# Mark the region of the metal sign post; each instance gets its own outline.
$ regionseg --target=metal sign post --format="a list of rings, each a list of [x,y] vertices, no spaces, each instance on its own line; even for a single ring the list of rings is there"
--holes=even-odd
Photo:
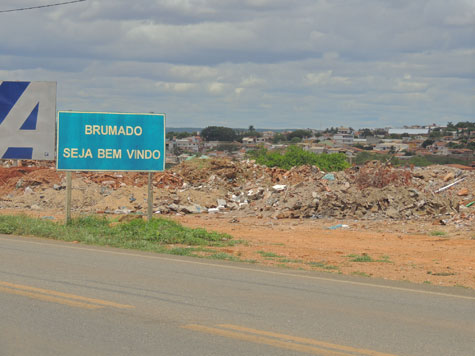
[[[72,175],[71,171],[67,171],[66,174],[66,223],[68,226],[71,222],[71,210],[72,190]]]
[[[153,176],[152,172],[149,172],[148,175],[148,210],[147,208],[148,216],[148,221],[150,221],[152,220],[153,212],[153,184],[152,179],[153,181]]]

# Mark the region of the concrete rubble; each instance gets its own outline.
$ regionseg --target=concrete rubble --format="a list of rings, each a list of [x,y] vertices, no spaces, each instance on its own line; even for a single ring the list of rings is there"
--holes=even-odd
[[[204,213],[229,214],[233,217],[254,216],[277,219],[290,218],[316,219],[320,218],[389,219],[401,220],[420,219],[471,224],[474,219],[474,208],[469,204],[475,200],[475,171],[445,166],[395,168],[376,162],[370,162],[363,166],[356,166],[342,172],[323,172],[313,166],[296,167],[290,170],[260,166],[251,161],[233,161],[226,159],[195,159],[180,164],[164,172],[153,174],[154,198],[154,211],[158,214],[199,214]],[[73,174],[73,210],[86,213],[143,214],[147,207],[147,175],[142,173],[118,173],[78,172]],[[35,162],[29,162],[27,166],[17,167],[3,165],[0,169],[0,209],[63,209],[65,202],[65,173],[56,171],[53,167],[38,166]]]

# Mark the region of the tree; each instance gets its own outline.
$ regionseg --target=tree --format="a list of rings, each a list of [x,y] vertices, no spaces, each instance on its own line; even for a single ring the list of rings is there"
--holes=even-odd
[[[340,153],[326,154],[317,154],[304,150],[300,147],[296,146],[290,146],[283,152],[269,151],[263,148],[249,153],[251,157],[255,159],[257,163],[271,167],[278,167],[286,169],[291,169],[292,167],[304,165],[315,165],[325,171],[338,171],[346,169],[350,166],[346,160],[346,156]]]
[[[450,131],[456,131],[456,127],[455,126],[452,122],[448,122],[447,126],[447,130]]]
[[[372,132],[369,128],[366,128],[362,130],[360,136],[363,137],[370,137],[374,136]]]
[[[245,132],[245,135],[249,137],[261,137],[262,135],[261,133],[257,132],[253,125],[250,125],[247,132]]]
[[[301,140],[299,142],[304,138],[310,137],[312,136],[312,132],[309,130],[296,130],[292,132],[291,131],[288,135],[287,133],[287,140],[292,141],[293,138],[297,137]]]
[[[206,141],[222,141],[231,142],[235,140],[237,136],[235,131],[231,128],[214,126],[209,126],[207,127],[201,131],[201,135],[204,139]]]
[[[431,139],[427,139],[420,145],[424,148],[426,148],[428,146],[432,145],[435,141]]]
[[[166,134],[166,138],[169,139],[173,139],[173,137],[175,137],[179,139],[192,136],[194,136],[196,135],[195,131],[194,133],[184,132],[177,132],[171,131],[167,133]]]
[[[278,133],[274,134],[274,135],[272,139],[272,143],[277,144],[281,142],[286,141],[286,136],[281,133]]]
[[[438,138],[442,136],[442,130],[441,132],[440,128],[435,128],[430,132],[429,137],[434,138]]]
[[[384,135],[386,135],[387,131],[385,129],[379,128],[381,129],[376,129],[374,130],[374,134],[379,136]]]
[[[333,127],[332,126],[329,130],[328,128],[324,130],[324,133],[335,134],[338,132],[338,129]]]

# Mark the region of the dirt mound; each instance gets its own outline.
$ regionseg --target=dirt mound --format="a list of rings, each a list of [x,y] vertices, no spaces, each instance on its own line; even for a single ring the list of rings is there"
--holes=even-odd
[[[152,174],[155,190],[154,210],[161,213],[178,213],[229,212],[236,216],[254,216],[276,218],[301,218],[410,219],[430,219],[444,222],[471,223],[474,218],[474,206],[469,204],[474,200],[475,172],[447,166],[433,166],[425,168],[396,168],[376,162],[371,162],[363,166],[351,168],[343,172],[326,173],[313,166],[302,166],[286,170],[261,166],[250,160],[236,161],[225,159],[194,159],[182,163],[164,172]],[[132,212],[145,213],[147,174],[126,172],[83,172],[73,174],[73,208],[78,211],[124,213]],[[65,198],[57,192],[65,188],[65,173],[56,171],[51,167],[6,167],[0,168],[0,208],[63,208]]]
[[[38,167],[21,167],[1,168],[0,166],[0,197],[5,194],[11,193],[11,192],[21,188],[39,186],[58,183],[61,181],[61,173],[58,172],[50,168]]]

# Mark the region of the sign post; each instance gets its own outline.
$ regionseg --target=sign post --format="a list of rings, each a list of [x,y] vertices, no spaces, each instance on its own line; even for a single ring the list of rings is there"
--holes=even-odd
[[[57,170],[70,171],[125,171],[148,172],[148,219],[152,218],[153,198],[152,173],[165,170],[165,114],[157,114],[105,113],[60,111],[58,115],[57,125],[58,129],[57,144]]]
[[[72,174],[69,170],[66,173],[66,222],[68,226],[71,222],[71,210],[72,190]]]
[[[148,174],[148,206],[147,211],[148,221],[151,221],[153,212],[153,187],[152,183],[153,175],[150,171]]]

